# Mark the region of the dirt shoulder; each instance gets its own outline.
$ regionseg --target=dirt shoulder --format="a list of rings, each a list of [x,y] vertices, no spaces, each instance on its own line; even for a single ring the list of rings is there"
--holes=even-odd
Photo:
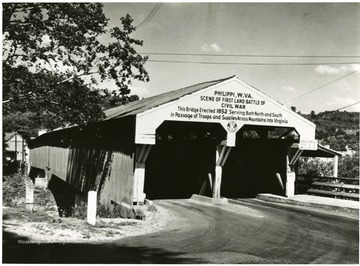
[[[169,215],[169,211],[157,205],[155,211],[152,207],[150,212],[144,205],[143,210],[146,216],[145,220],[138,220],[118,218],[112,219],[98,218],[95,226],[90,225],[84,220],[73,218],[59,218],[51,215],[45,212],[32,212],[20,207],[3,207],[3,231],[15,234],[23,238],[27,238],[27,241],[33,243],[90,243],[109,242],[126,237],[147,234],[161,230],[172,220],[172,215]]]

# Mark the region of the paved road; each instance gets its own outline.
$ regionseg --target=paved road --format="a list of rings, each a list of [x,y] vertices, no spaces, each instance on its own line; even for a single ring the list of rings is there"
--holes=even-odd
[[[127,238],[105,245],[23,245],[22,250],[18,250],[15,246],[4,247],[3,254],[4,262],[33,262],[84,263],[243,263],[251,264],[256,263],[266,264],[271,263],[297,264],[310,263],[330,264],[335,263],[359,263],[359,220],[354,218],[335,215],[329,212],[310,210],[300,207],[282,205],[262,202],[255,199],[240,200],[240,205],[230,205],[233,207],[224,209],[188,200],[178,200],[158,201],[154,203],[173,212],[179,217],[164,230],[150,235]]]

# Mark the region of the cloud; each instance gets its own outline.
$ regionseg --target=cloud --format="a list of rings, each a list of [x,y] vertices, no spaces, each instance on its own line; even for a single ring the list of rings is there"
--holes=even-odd
[[[327,101],[326,104],[328,106],[332,108],[330,109],[340,108],[356,103],[356,99],[355,99],[351,97],[334,96],[330,99],[332,100]]]
[[[209,45],[207,44],[203,44],[200,49],[202,50],[200,51],[207,52],[212,52],[219,53],[224,51],[218,44],[214,43]]]
[[[326,65],[321,65],[315,68],[315,72],[317,72],[319,74],[323,75],[327,74],[331,75],[334,74],[338,74],[342,73],[340,69],[338,68],[333,67]]]
[[[315,72],[321,75],[331,75],[342,74],[351,73],[349,72],[360,70],[360,65],[358,64],[354,64],[356,65],[344,65],[339,67],[335,67],[327,65],[320,65],[315,68]]]
[[[282,90],[290,92],[294,92],[297,90],[293,87],[289,86],[286,86],[282,87]]]
[[[345,73],[350,72],[356,71],[360,70],[360,66],[359,64],[355,64],[353,65],[341,66],[340,69],[342,71]]]
[[[337,81],[337,82],[333,84],[333,87],[341,91],[348,92],[352,92],[355,90],[344,80],[341,80]]]

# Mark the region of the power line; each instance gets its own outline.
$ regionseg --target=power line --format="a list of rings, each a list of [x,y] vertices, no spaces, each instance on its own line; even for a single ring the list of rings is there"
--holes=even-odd
[[[322,117],[326,116],[332,113],[345,109],[351,107],[360,103],[360,101],[357,102],[343,107],[342,107],[335,110],[329,111],[324,111],[326,112],[322,114]]]
[[[360,103],[360,101],[357,102],[349,105],[348,105],[344,107],[340,108],[335,111],[337,111],[348,108],[349,107],[351,107]]]
[[[152,9],[148,15],[137,27],[138,28],[147,23],[152,19],[159,9],[161,5],[161,3],[156,3],[156,4],[153,9]]]
[[[177,56],[195,56],[216,57],[249,57],[270,58],[359,58],[360,56],[360,55],[307,55],[272,55],[250,54],[215,54],[193,53],[169,53],[155,52],[151,52],[149,53],[145,52],[143,53],[139,53],[142,54],[146,55]]]
[[[319,65],[323,64],[330,65],[341,65],[360,64],[360,62],[328,62],[308,63],[254,63],[234,62],[214,62],[194,61],[173,60],[160,60],[150,59],[146,61],[148,62],[163,63],[168,63],[189,64],[198,64],[219,65],[248,65],[269,66],[287,66],[308,65]]]
[[[355,70],[357,71],[354,71],[337,79],[334,80],[321,86],[311,90],[305,93],[294,98],[283,103],[284,104],[288,103],[297,99],[304,96],[309,94],[324,87],[334,83],[338,81],[339,80],[351,75],[360,71],[360,70]]]

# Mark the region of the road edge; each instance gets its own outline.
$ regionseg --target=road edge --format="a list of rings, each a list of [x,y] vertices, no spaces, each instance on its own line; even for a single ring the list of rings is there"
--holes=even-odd
[[[263,201],[279,203],[295,205],[299,206],[310,207],[319,209],[332,211],[344,213],[350,213],[359,216],[359,209],[350,207],[331,205],[322,203],[310,202],[301,201],[290,198],[283,197],[269,194],[258,194],[256,198]]]

